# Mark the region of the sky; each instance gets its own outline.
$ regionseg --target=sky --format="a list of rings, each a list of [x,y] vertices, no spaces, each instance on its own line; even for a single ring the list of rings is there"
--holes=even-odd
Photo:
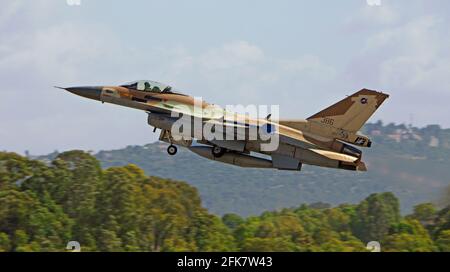
[[[93,150],[114,149],[153,142],[158,137],[147,124],[145,112],[81,98],[52,86],[116,85],[139,79],[149,79],[165,83],[183,92],[223,106],[237,104],[280,105],[280,118],[305,118],[364,87],[389,93],[391,97],[370,120],[412,124],[420,127],[436,123],[445,128],[450,128],[450,13],[450,0],[381,0],[379,5],[369,5],[367,0],[266,1],[168,0],[163,1],[73,0],[2,0],[0,15],[0,150],[37,154],[74,149]]]

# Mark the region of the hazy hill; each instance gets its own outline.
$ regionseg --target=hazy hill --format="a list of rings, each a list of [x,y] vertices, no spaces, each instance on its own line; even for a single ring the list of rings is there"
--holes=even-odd
[[[348,202],[355,204],[371,193],[389,191],[395,193],[402,202],[402,212],[409,212],[415,204],[438,199],[441,193],[450,182],[450,168],[448,163],[450,156],[450,129],[442,129],[438,126],[429,126],[422,129],[390,124],[385,126],[380,123],[366,125],[364,132],[372,137],[374,141],[373,148],[365,150],[364,156],[369,168],[368,173],[358,173],[320,168],[304,165],[302,172],[287,172],[274,170],[244,169],[204,159],[182,148],[175,157],[167,156],[165,143],[156,143],[140,146],[129,146],[123,149],[99,152],[95,155],[101,162],[103,167],[118,166],[133,163],[144,169],[147,174],[186,181],[198,188],[206,208],[217,214],[221,214],[233,212],[242,215],[251,215],[284,207],[297,206],[302,203],[323,202],[333,204]]]

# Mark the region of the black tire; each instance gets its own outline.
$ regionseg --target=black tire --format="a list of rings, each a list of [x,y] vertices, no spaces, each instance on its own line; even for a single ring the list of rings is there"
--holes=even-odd
[[[172,156],[176,154],[177,152],[177,147],[175,145],[171,145],[169,146],[168,146],[167,150],[168,154]]]
[[[226,149],[219,146],[214,146],[211,151],[212,151],[212,155],[217,158],[219,158],[223,156],[225,154],[226,150]]]

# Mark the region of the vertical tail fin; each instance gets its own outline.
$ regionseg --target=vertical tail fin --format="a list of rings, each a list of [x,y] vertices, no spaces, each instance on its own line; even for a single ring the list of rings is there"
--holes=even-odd
[[[386,94],[372,90],[362,89],[354,94],[321,111],[307,119],[309,121],[316,122],[328,125],[351,132],[357,132],[367,121],[379,107],[389,96]]]

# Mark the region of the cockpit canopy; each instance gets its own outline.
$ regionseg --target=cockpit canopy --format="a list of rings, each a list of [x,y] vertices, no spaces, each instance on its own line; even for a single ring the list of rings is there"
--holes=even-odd
[[[122,85],[122,87],[124,87],[141,91],[151,92],[155,92],[159,93],[164,92],[171,92],[171,87],[167,85],[157,82],[149,80],[139,80]]]

